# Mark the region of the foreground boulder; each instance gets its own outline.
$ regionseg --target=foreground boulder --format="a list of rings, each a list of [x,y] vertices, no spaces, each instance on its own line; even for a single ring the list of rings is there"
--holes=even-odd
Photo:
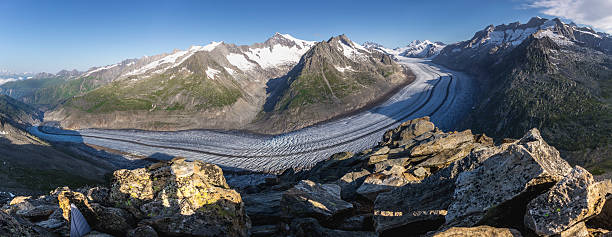
[[[611,186],[610,180],[599,182],[594,182],[592,175],[587,171],[580,167],[576,167],[571,172],[548,191],[529,202],[524,219],[524,225],[540,235],[548,235],[559,234],[573,226],[591,217],[600,213],[604,205],[608,187]]]
[[[521,140],[495,147],[476,148],[465,158],[457,160],[447,167],[418,183],[411,183],[387,193],[380,194],[376,200],[374,210],[374,218],[377,232],[384,234],[401,233],[407,231],[423,233],[442,226],[472,226],[481,222],[496,224],[508,222],[519,222],[522,227],[523,208],[507,208],[516,205],[526,205],[514,201],[524,199],[529,200],[544,192],[571,170],[570,166],[559,156],[559,152],[544,141],[535,129],[528,132]]]
[[[519,203],[511,203],[516,200],[531,199],[549,188],[555,183],[563,178],[571,169],[568,163],[560,157],[559,152],[544,141],[537,129],[531,129],[517,144],[511,144],[505,151],[495,155],[486,160],[476,169],[464,172],[459,175],[455,183],[456,187],[453,196],[453,200],[448,209],[448,213],[445,218],[447,224],[458,226],[471,226],[483,220],[486,214],[488,219],[497,218],[513,218],[515,214],[509,212],[520,211],[504,204],[523,205]],[[500,220],[500,222],[507,222],[516,220]]]
[[[27,236],[32,231],[34,236],[68,236],[70,232],[70,205],[74,204],[83,215],[93,230],[90,236],[126,236],[219,236],[249,236],[250,221],[246,214],[240,194],[229,188],[219,167],[198,161],[189,162],[184,159],[175,159],[168,162],[156,163],[147,168],[132,170],[119,170],[115,172],[110,189],[102,187],[72,190],[66,187],[56,189],[48,195],[37,198],[17,197],[1,213],[8,213],[16,216],[1,216],[0,227],[4,225],[11,231],[5,234],[0,231],[0,235],[15,236]]]
[[[424,233],[436,229],[444,223],[448,207],[451,203],[455,187],[455,180],[460,173],[474,169],[490,157],[503,151],[504,147],[494,147],[490,148],[483,148],[473,151],[468,157],[454,162],[448,167],[428,177],[421,182],[410,183],[402,187],[389,192],[380,194],[375,202],[374,211],[374,219],[377,232],[383,234],[403,233],[407,231],[411,233]]]
[[[110,194],[110,201],[117,206],[129,211],[138,218],[144,218],[146,223],[162,234],[169,235],[216,236],[246,236],[250,227],[250,221],[245,211],[240,194],[229,188],[221,170],[218,166],[197,161],[190,162],[183,159],[174,159],[168,163],[158,163],[146,168],[131,170],[120,170],[115,172]]]

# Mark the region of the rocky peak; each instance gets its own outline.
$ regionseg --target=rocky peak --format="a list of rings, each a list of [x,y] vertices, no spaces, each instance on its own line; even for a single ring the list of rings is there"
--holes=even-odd
[[[398,52],[400,56],[410,57],[425,58],[436,56],[445,46],[445,44],[438,42],[432,42],[428,40],[414,40],[409,44],[405,47],[399,48],[394,49],[394,51]]]
[[[296,47],[299,49],[307,49],[311,47],[315,43],[311,41],[300,40],[288,34],[282,34],[278,32],[276,32],[273,36],[264,42],[264,45],[271,47],[275,45],[281,45],[289,47]]]
[[[63,70],[59,71],[56,75],[60,77],[62,77],[69,78],[78,76],[84,73],[74,69],[70,71],[68,70]]]
[[[362,45],[366,48],[371,49],[384,48],[384,46],[378,43],[369,41],[367,41]]]

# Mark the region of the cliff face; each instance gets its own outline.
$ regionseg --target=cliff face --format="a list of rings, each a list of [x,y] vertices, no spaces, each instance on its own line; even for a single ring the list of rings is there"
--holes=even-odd
[[[53,233],[67,236],[70,216],[69,204],[75,204],[96,233],[101,232],[121,236],[394,236],[399,234],[411,236],[445,236],[468,235],[498,236],[601,235],[612,230],[609,218],[612,214],[612,181],[606,180],[597,182],[589,172],[578,166],[572,167],[562,158],[557,150],[545,142],[537,129],[531,129],[519,140],[506,139],[503,144],[495,144],[485,134],[474,134],[469,131],[443,133],[426,117],[409,121],[386,133],[379,145],[357,154],[339,152],[309,170],[295,173],[290,170],[279,176],[270,176],[257,183],[251,174],[239,178],[249,181],[233,190],[227,183],[220,168],[214,165],[178,158],[139,169],[115,171],[111,185],[73,190],[58,188],[48,195],[39,197],[16,197],[0,211],[0,234],[26,236]]]

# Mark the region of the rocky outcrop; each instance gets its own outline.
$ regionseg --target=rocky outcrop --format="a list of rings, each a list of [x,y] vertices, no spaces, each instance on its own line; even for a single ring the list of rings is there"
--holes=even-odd
[[[528,204],[526,213],[524,219],[524,224],[539,235],[550,235],[559,234],[577,224],[584,221],[589,218],[600,213],[604,205],[606,196],[608,192],[607,188],[611,186],[610,180],[599,182],[594,182],[592,175],[587,171],[580,167],[576,167],[571,172],[548,191],[534,199]]]
[[[411,183],[387,193],[380,194],[374,205],[376,230],[380,233],[394,233],[409,230],[418,230],[422,233],[443,226],[473,226],[478,223],[505,224],[516,222],[516,213],[512,212],[518,210],[518,216],[522,218],[521,208],[509,208],[515,205],[527,205],[520,201],[524,199],[530,200],[545,191],[565,176],[571,168],[559,155],[558,151],[544,142],[537,130],[532,130],[520,140],[495,147],[473,149],[467,157],[454,161],[451,165],[418,183]]]
[[[606,236],[611,231],[612,182],[608,180],[596,182],[588,171],[577,166],[572,169],[555,148],[545,143],[537,129],[532,129],[520,139],[507,139],[496,145],[483,134],[474,135],[468,130],[461,132],[441,132],[426,117],[404,122],[400,127],[386,132],[380,145],[358,153],[337,153],[309,170],[296,173],[291,169],[277,177],[267,174],[258,182],[236,185],[240,194],[228,186],[220,168],[214,165],[177,159],[152,165],[146,168],[115,171],[111,186],[76,189],[59,188],[47,195],[39,197],[15,197],[3,210],[0,234],[31,236],[53,234],[64,236],[69,235],[70,204],[77,206],[94,231],[91,236],[233,236],[470,236]],[[232,174],[233,179],[240,180],[240,174]],[[248,174],[248,180],[259,174]]]
[[[66,188],[59,188],[47,195],[36,199],[20,197],[15,198],[4,210],[24,220],[22,226],[36,230],[38,235],[49,232],[65,236],[69,235],[70,214],[70,205],[73,204],[78,208],[94,231],[92,236],[107,236],[111,234],[115,236],[204,236],[249,236],[250,221],[246,213],[240,194],[228,187],[221,169],[217,166],[197,161],[190,162],[182,158],[176,158],[168,162],[156,163],[147,168],[131,170],[119,170],[114,173],[110,188],[99,187],[73,190]]]
[[[471,226],[481,221],[486,214],[490,219],[492,215],[506,215],[507,213],[501,214],[499,209],[505,208],[504,204],[518,199],[522,196],[533,196],[544,190],[563,178],[571,169],[565,160],[561,159],[558,151],[544,142],[537,129],[531,129],[518,143],[510,145],[505,151],[495,155],[485,161],[476,169],[459,174],[455,183],[456,187],[453,196],[453,200],[448,209],[448,213],[445,218],[447,224],[451,223],[462,226]]]

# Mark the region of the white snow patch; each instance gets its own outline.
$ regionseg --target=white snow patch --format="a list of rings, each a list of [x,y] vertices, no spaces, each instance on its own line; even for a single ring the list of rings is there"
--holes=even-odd
[[[233,75],[237,73],[236,71],[228,67],[224,67],[224,68],[229,74]]]
[[[547,30],[542,30],[536,33],[534,36],[537,38],[549,37],[551,39],[556,43],[560,45],[571,45],[573,44],[570,40],[563,36],[555,33],[550,30],[551,29],[545,29]]]
[[[237,67],[241,70],[243,71],[247,71],[255,67],[255,65],[247,60],[247,58],[242,54],[230,53],[230,54],[226,56],[227,60],[233,65]]]
[[[354,59],[362,58],[364,57],[362,53],[360,52],[355,48],[351,45],[348,45],[342,42],[339,42],[339,43],[341,47],[340,49],[347,58]]]
[[[289,34],[279,34],[283,37],[296,43],[296,45],[300,45],[303,48],[310,48],[316,44],[316,42],[314,41],[309,41],[298,39],[294,37]]]
[[[175,67],[181,64],[187,59],[197,52],[202,51],[211,51],[223,42],[213,42],[205,46],[191,46],[188,50],[175,52],[160,59],[152,62],[140,68],[126,74],[124,75],[126,76],[143,74],[153,69],[160,68],[152,73],[161,73],[167,70],[167,69]]]
[[[245,53],[248,58],[256,62],[263,68],[267,68],[274,67],[280,65],[294,63],[298,62],[300,58],[309,48],[303,47],[301,49],[295,46],[291,47],[292,48],[282,45],[274,45],[269,48],[257,48],[251,49]]]
[[[83,76],[88,76],[92,74],[93,73],[100,71],[105,70],[118,66],[120,64],[112,64],[114,65],[110,65],[103,67],[97,68],[93,70],[90,71]]]
[[[341,72],[350,71],[356,71],[354,70],[353,70],[351,66],[343,67],[337,66],[337,65],[335,66],[336,70],[337,70]]]
[[[208,67],[206,71],[205,71],[208,78],[213,79],[214,79],[214,78],[217,74],[221,73],[221,71]]]

